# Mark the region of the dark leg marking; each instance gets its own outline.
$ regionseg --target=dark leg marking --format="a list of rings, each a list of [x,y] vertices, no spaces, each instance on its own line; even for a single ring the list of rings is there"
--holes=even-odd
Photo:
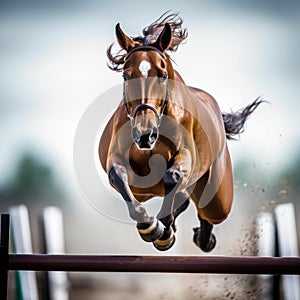
[[[203,220],[198,214],[198,217],[200,221],[200,227],[193,228],[194,232],[193,242],[202,250],[205,252],[209,252],[213,250],[215,248],[216,242],[216,238],[214,234],[212,233],[213,227],[213,225],[208,222],[209,221]]]
[[[140,235],[143,240],[147,242],[154,242],[163,236],[165,228],[165,227],[161,221],[157,219],[152,217],[150,223],[137,223],[137,228]]]
[[[190,195],[185,190],[180,192],[175,195],[174,204],[174,221],[172,225],[174,231],[175,233],[177,229],[176,228],[175,222],[177,217],[183,212],[187,209],[190,203]]]
[[[161,209],[157,217],[163,224],[165,228],[163,235],[153,243],[156,248],[161,251],[164,251],[169,249],[173,246],[175,242],[175,238],[174,231],[172,227],[174,223],[175,218],[174,211],[174,201],[176,192],[183,179],[182,173],[175,169],[169,169],[166,173],[164,177],[165,196],[163,202]]]
[[[137,201],[132,193],[128,184],[128,178],[126,168],[120,165],[114,164],[109,171],[108,175],[111,182],[117,189],[122,196],[125,201],[127,205],[130,217],[137,222],[137,228],[143,240],[149,242],[153,242],[162,236],[164,232],[164,226],[160,221],[155,218],[149,216],[146,211],[144,207]]]

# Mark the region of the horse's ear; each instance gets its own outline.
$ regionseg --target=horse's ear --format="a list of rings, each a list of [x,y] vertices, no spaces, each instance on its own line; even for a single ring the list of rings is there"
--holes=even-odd
[[[154,44],[155,48],[156,47],[163,52],[164,51],[166,50],[170,47],[172,39],[172,34],[171,25],[170,27],[169,23],[166,23],[162,31]]]
[[[129,51],[133,48],[135,44],[133,40],[123,32],[121,28],[119,23],[118,23],[115,28],[115,29],[117,40],[121,48],[128,52]]]

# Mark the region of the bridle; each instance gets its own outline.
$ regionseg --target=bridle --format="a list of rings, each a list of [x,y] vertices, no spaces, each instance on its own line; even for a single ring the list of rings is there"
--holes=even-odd
[[[168,74],[165,75],[167,76],[163,78],[167,80],[166,83],[167,85],[165,98],[160,115],[157,111],[152,105],[146,103],[142,103],[137,106],[134,111],[133,114],[131,114],[126,97],[125,90],[125,82],[124,80],[123,93],[123,102],[127,112],[127,116],[130,120],[131,124],[131,127],[133,127],[135,118],[140,110],[149,109],[153,111],[156,117],[158,122],[157,125],[159,127],[161,123],[161,120],[164,115],[164,113],[168,104],[170,95],[169,90]],[[155,47],[151,46],[142,46],[134,48],[130,51],[129,51],[125,58],[125,62],[133,53],[140,51],[154,51],[158,53],[165,61],[167,59],[166,58],[165,54]]]

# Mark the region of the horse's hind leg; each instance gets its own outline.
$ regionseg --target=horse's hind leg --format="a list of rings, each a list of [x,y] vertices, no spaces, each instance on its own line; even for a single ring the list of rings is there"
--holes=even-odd
[[[216,244],[216,240],[215,236],[212,232],[214,226],[207,221],[203,219],[198,215],[198,217],[200,221],[200,227],[198,227],[194,228],[194,235],[193,240],[196,245],[202,250],[206,252],[209,252],[213,250]]]
[[[221,170],[221,173],[217,161],[213,166],[212,170],[209,171],[212,173],[209,181],[209,172],[208,172],[198,181],[194,190],[191,196],[196,205],[200,222],[200,227],[194,229],[194,241],[198,247],[207,252],[211,251],[215,247],[216,241],[215,237],[212,232],[213,225],[223,222],[227,217],[230,212],[233,198],[233,180],[231,163],[229,153],[226,146],[224,159],[226,159],[225,164],[225,170]],[[200,201],[204,199],[204,203]]]

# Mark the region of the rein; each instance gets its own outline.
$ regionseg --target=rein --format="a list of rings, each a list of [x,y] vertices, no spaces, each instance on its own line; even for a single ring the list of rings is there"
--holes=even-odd
[[[125,83],[124,81],[123,94],[123,102],[126,108],[127,113],[127,117],[129,118],[131,122],[131,126],[135,125],[134,124],[134,120],[136,117],[138,112],[143,109],[149,109],[153,111],[158,121],[158,127],[160,126],[161,120],[163,116],[169,101],[169,84],[167,80],[167,85],[165,99],[160,115],[157,111],[153,106],[146,103],[139,104],[135,109],[132,115],[129,109],[128,104],[125,93]],[[135,48],[128,52],[127,56],[126,54],[125,60],[126,60],[134,53],[140,51],[154,51],[158,53],[163,59],[167,59],[163,52],[156,48],[157,47],[149,46],[141,46]],[[168,78],[165,79],[168,80]]]

